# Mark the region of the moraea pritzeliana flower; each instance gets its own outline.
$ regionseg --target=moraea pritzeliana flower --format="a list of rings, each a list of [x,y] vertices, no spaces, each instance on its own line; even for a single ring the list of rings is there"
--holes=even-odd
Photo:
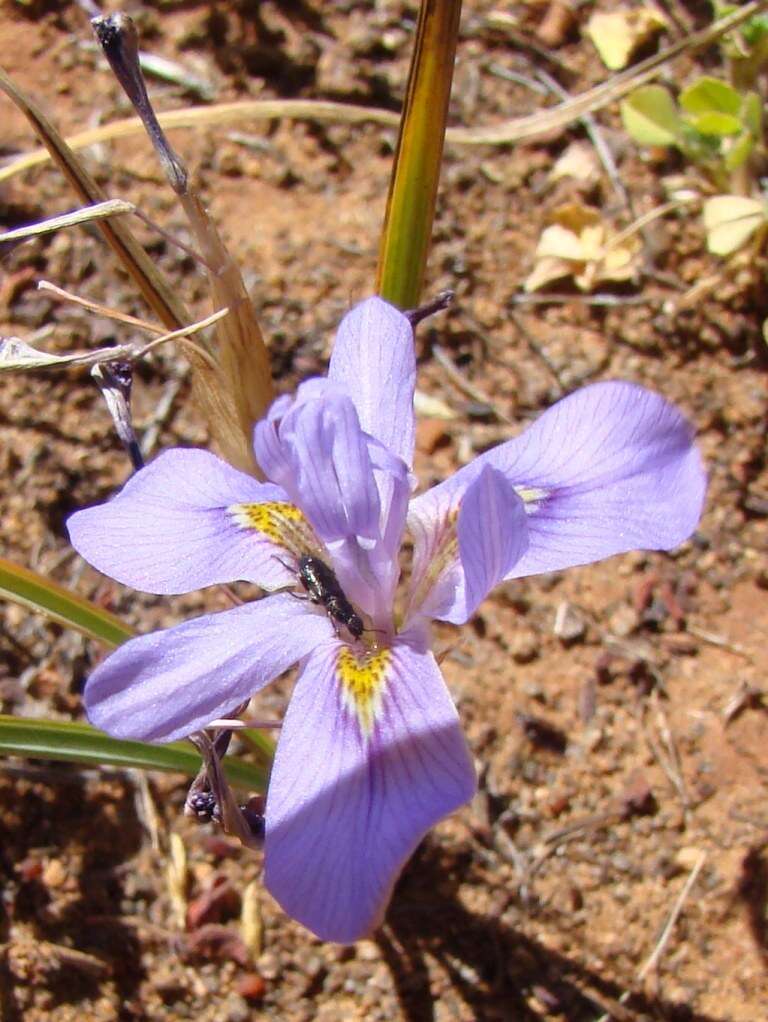
[[[472,797],[476,779],[454,707],[430,647],[430,619],[463,624],[499,581],[582,564],[635,548],[666,549],[689,537],[700,516],[706,480],[689,426],[671,405],[642,387],[620,382],[595,383],[561,400],[519,436],[483,454],[439,485],[413,498],[415,360],[409,319],[377,297],[356,306],[341,323],[326,378],[308,379],[293,397],[279,397],[254,432],[255,455],[267,481],[260,482],[202,450],[170,449],[134,476],[111,502],[73,514],[68,523],[73,545],[93,566],[123,583],[156,594],[180,593],[219,583],[245,579],[270,592],[259,600],[128,641],[94,671],[85,687],[89,720],[113,736],[163,742],[191,734],[229,713],[296,662],[299,674],[281,729],[266,802],[265,883],[286,910],[323,938],[348,943],[370,931],[380,920],[399,870],[429,827]],[[412,568],[406,584],[400,580],[400,550],[405,537],[413,544]],[[295,589],[301,572],[309,596],[337,595],[346,604],[296,599]],[[310,573],[319,561],[334,573],[332,592]]]

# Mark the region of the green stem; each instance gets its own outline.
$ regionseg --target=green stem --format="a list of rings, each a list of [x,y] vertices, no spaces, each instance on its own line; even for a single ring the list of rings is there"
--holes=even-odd
[[[419,303],[431,237],[452,80],[461,8],[461,0],[422,0],[413,55],[382,233],[377,278],[377,293],[402,309],[415,308]]]

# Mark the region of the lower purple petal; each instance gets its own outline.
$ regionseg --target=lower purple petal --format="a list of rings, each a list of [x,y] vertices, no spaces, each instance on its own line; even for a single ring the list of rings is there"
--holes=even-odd
[[[91,723],[115,737],[163,742],[186,736],[205,727],[211,720],[225,716],[321,643],[335,636],[329,618],[288,594],[277,594],[218,614],[202,616],[169,629],[140,636],[119,647],[89,676],[84,693],[85,710]]]
[[[303,668],[283,724],[270,782],[266,813],[265,883],[284,909],[321,938],[347,944],[367,934],[380,923],[399,872],[425,833],[440,819],[470,799],[475,791],[474,772],[454,707],[432,654],[400,640],[391,650],[382,650],[386,665],[369,735],[345,693],[338,665],[339,649],[318,651]]]

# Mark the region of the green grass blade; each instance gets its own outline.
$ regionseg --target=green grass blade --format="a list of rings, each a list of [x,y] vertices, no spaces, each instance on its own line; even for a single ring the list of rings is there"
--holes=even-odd
[[[403,309],[416,307],[419,302],[431,237],[452,79],[461,7],[461,0],[422,0],[400,131],[387,203],[379,255],[377,291],[382,297]]]
[[[0,716],[0,753],[55,759],[70,759],[95,765],[99,763],[195,773],[199,767],[200,757],[192,748],[182,743],[151,745],[139,742],[117,741],[85,724],[5,717]],[[133,630],[116,616],[31,570],[0,558],[0,598],[6,598],[39,612],[64,625],[111,646],[116,646],[134,636]],[[245,729],[241,735],[256,756],[256,765],[233,759],[227,760],[227,772],[232,782],[259,789],[264,787],[274,753],[274,743],[269,736],[257,730]]]
[[[134,636],[133,630],[116,616],[86,599],[72,593],[56,583],[33,571],[0,557],[0,598],[5,598],[40,612],[62,624],[114,647]]]
[[[121,767],[177,772],[192,776],[198,772],[201,762],[199,754],[191,745],[179,742],[157,745],[113,739],[87,724],[75,722],[32,719],[0,715],[0,755],[43,759],[57,761],[72,761],[96,767],[106,765]],[[244,789],[261,792],[266,789],[267,771],[263,766],[232,758],[225,760],[226,774],[231,783]]]

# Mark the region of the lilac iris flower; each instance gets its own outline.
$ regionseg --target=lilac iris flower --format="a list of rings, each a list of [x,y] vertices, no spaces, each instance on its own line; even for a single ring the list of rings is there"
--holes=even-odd
[[[350,943],[378,925],[400,869],[429,828],[473,796],[476,776],[452,701],[430,647],[430,619],[460,624],[468,620],[491,588],[501,581],[578,565],[636,548],[670,549],[689,537],[700,517],[705,476],[688,424],[671,405],[640,386],[615,381],[587,386],[552,407],[521,435],[481,455],[446,481],[413,498],[415,354],[410,320],[379,298],[370,298],[354,308],[341,323],[326,378],[309,379],[293,397],[279,397],[254,432],[255,455],[266,481],[258,481],[203,450],[173,448],[136,474],[110,502],[72,515],[68,524],[73,545],[93,566],[128,586],[158,594],[175,594],[242,579],[269,591],[265,598],[128,641],[92,673],[84,691],[88,716],[95,725],[116,737],[163,742],[189,735],[226,716],[295,663],[299,672],[279,738],[266,801],[265,884],[286,911],[324,939]],[[344,605],[300,599],[299,570],[306,557],[319,558],[332,572]],[[413,545],[410,572],[401,580],[400,554],[404,539]],[[358,627],[344,623],[353,608]]]

